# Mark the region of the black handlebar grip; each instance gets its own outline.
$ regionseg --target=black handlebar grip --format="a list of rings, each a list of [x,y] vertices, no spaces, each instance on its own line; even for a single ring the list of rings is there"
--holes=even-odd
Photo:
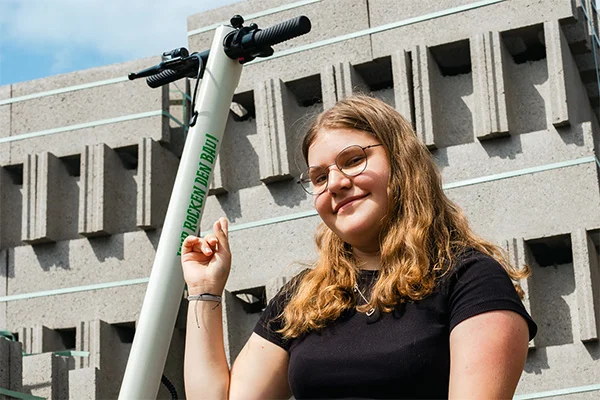
[[[307,33],[311,30],[311,21],[305,16],[300,16],[256,32],[254,36],[254,42],[257,47],[267,46],[271,46],[288,40]]]
[[[156,88],[161,86],[175,81],[186,76],[184,72],[177,71],[170,69],[165,69],[159,73],[149,76],[146,80],[148,85],[152,88]]]

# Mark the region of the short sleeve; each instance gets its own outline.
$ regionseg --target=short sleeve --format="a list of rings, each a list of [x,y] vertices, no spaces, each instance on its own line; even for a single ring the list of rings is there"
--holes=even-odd
[[[503,267],[493,258],[478,252],[469,252],[451,274],[449,278],[449,297],[450,331],[461,322],[473,316],[490,311],[507,310],[520,314],[527,322],[529,329],[529,337],[531,341],[537,332],[537,326],[523,305],[514,286],[512,281]]]
[[[281,334],[277,332],[283,327],[283,321],[281,317],[283,311],[289,300],[289,297],[293,294],[295,286],[299,283],[301,279],[309,270],[304,270],[293,278],[281,288],[279,292],[270,300],[254,328],[254,332],[265,339],[288,351],[292,343],[293,339],[284,339]]]
[[[277,332],[282,326],[282,321],[280,316],[285,306],[284,296],[281,290],[268,304],[254,328],[254,333],[275,344],[287,351],[289,348],[289,342],[284,339],[281,334]]]

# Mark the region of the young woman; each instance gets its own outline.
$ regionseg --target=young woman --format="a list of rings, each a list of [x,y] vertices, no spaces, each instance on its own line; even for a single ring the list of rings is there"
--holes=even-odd
[[[314,197],[314,205],[323,222],[317,234],[319,257],[313,269],[302,272],[286,285],[268,305],[249,340],[229,370],[224,351],[221,312],[218,301],[227,280],[231,262],[226,218],[214,223],[214,233],[203,238],[188,237],[183,244],[182,263],[190,297],[185,360],[185,377],[187,398],[232,398],[255,399],[278,398],[330,398],[334,397],[494,399],[512,398],[526,359],[528,343],[538,329],[521,303],[513,282],[528,274],[510,266],[495,246],[474,235],[461,211],[443,194],[440,175],[427,149],[419,142],[410,125],[395,110],[377,99],[354,95],[316,117],[303,142],[303,154],[309,167],[298,182]]]

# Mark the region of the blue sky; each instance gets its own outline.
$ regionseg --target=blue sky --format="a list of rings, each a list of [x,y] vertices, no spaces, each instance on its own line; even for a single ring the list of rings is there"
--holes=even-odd
[[[0,86],[18,82],[161,54],[162,52],[176,47],[187,46],[187,16],[237,2],[241,0],[36,0],[0,0]],[[207,25],[220,21],[207,21]]]

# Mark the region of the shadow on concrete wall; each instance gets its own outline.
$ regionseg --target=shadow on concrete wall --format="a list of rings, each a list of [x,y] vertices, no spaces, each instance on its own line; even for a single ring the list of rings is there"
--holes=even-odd
[[[575,282],[572,251],[570,235],[559,235],[528,241],[527,244],[533,256],[532,265],[532,275],[529,279],[529,287],[531,310],[532,315],[538,324],[539,330],[535,340],[536,346],[543,347],[573,343],[574,337],[571,316],[576,309]]]
[[[557,132],[564,143],[568,145],[575,145],[580,147],[585,145],[585,138],[584,125],[579,125],[564,127],[560,127],[556,128]]]
[[[525,372],[529,373],[533,373],[537,375],[542,374],[544,369],[545,370],[550,368],[547,357],[547,352],[546,348],[540,348],[538,349],[533,349],[529,351],[524,369]]]
[[[486,140],[480,143],[490,158],[495,157],[503,159],[516,159],[516,156],[523,153],[522,145],[520,136],[507,136]]]
[[[124,260],[124,240],[123,235],[111,235],[109,236],[102,236],[89,238],[90,245],[98,261],[103,262],[109,258],[115,258],[119,260]]]
[[[53,268],[58,268],[66,270],[70,270],[69,254],[70,252],[68,240],[62,242],[32,245],[32,248],[35,254],[40,267],[45,271],[49,271]]]

